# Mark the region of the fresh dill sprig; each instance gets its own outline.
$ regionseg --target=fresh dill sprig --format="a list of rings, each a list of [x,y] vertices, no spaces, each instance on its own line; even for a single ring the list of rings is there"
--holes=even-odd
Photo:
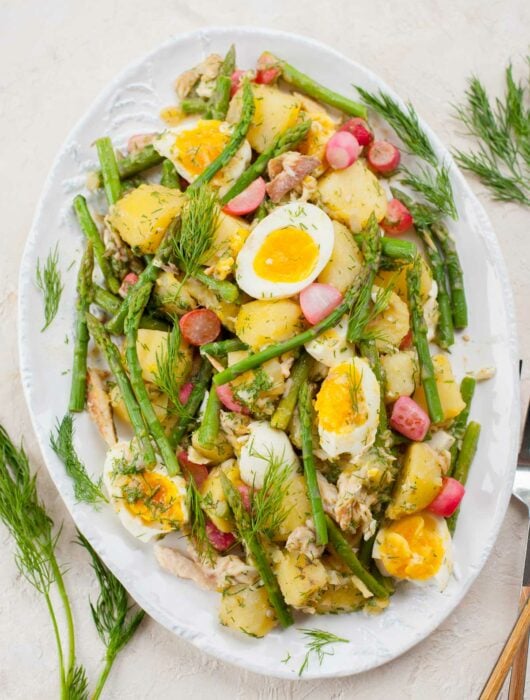
[[[252,456],[265,461],[268,465],[261,489],[251,488],[250,493],[250,510],[248,528],[253,535],[264,534],[271,540],[289,513],[282,505],[292,475],[292,467],[286,462],[284,454],[278,455],[271,449],[264,453],[259,453],[251,447]]]
[[[185,274],[185,278],[195,275],[204,259],[212,247],[214,232],[218,222],[219,214],[219,208],[216,195],[208,186],[202,186],[195,190],[190,190],[187,194],[187,202],[182,211],[179,234],[174,237],[172,242],[175,261]]]
[[[59,264],[58,243],[52,252],[50,251],[43,267],[39,258],[37,259],[36,276],[36,285],[42,293],[44,298],[44,311],[45,323],[40,332],[45,331],[54,319],[57,313],[63,289]]]
[[[90,556],[92,567],[95,573],[100,589],[99,595],[95,605],[90,603],[91,612],[99,636],[106,648],[105,659],[105,665],[98,680],[92,700],[98,699],[117,655],[123,649],[133,636],[146,614],[134,604],[130,603],[128,593],[122,584],[102,562],[86,538],[78,531],[78,543],[86,549]]]
[[[67,413],[60,423],[56,424],[56,434],[50,434],[50,445],[65,466],[65,471],[72,480],[74,485],[74,493],[77,501],[95,505],[109,502],[102,490],[102,478],[95,482],[90,478],[85,466],[78,456],[73,443],[74,429],[73,418],[71,414]]]
[[[206,526],[206,517],[202,508],[203,502],[203,498],[198,489],[193,476],[190,475],[187,485],[187,505],[189,513],[189,530],[190,536],[201,559],[209,563],[213,563],[216,553],[208,537]]]
[[[401,183],[409,187],[424,198],[439,214],[439,218],[446,215],[454,219],[457,219],[457,213],[456,206],[454,201],[452,188],[447,167],[444,165],[434,170],[426,168],[420,168],[419,173],[414,173],[406,169],[404,170],[405,176],[400,179]]]
[[[392,280],[386,288],[380,288],[375,295],[375,299],[372,303],[372,290],[369,285],[365,285],[361,291],[356,303],[351,311],[348,329],[348,338],[349,342],[356,343],[362,340],[375,339],[377,334],[366,329],[368,324],[376,319],[388,306],[395,284]]]
[[[339,643],[349,643],[350,640],[339,637],[332,633],[317,629],[308,629],[300,628],[300,630],[309,640],[306,644],[307,651],[302,664],[298,672],[299,677],[308,669],[311,654],[316,654],[320,665],[322,665],[325,656],[330,656],[334,655],[334,649],[327,649],[328,645]]]
[[[189,368],[188,364],[180,376],[176,371],[180,358],[182,358],[182,353],[180,349],[181,339],[180,327],[177,319],[173,319],[174,323],[172,330],[168,334],[165,346],[156,352],[156,370],[154,374],[154,382],[158,389],[167,395],[171,403],[169,408],[172,413],[182,418],[186,418],[189,415],[187,410],[180,400],[179,393],[181,386]]]

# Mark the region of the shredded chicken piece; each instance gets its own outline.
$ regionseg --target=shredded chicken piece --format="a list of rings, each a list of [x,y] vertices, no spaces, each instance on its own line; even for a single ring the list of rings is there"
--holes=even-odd
[[[189,445],[187,453],[188,459],[192,462],[196,464],[205,464],[203,465],[209,464],[211,460],[199,452],[191,445]]]
[[[466,375],[473,378],[477,381],[483,381],[491,379],[496,373],[496,368],[491,366],[487,366],[489,367],[484,367],[474,371],[467,372]]]
[[[323,474],[317,471],[317,479],[324,510],[327,514],[333,517],[335,516],[335,509],[338,496],[338,491],[335,485],[327,481]]]
[[[109,226],[106,223],[103,227],[102,235],[105,248],[105,256],[114,260],[121,265],[128,266],[130,259],[129,252],[118,233]]]
[[[151,132],[149,133],[144,133],[136,134],[132,136],[128,139],[127,146],[127,151],[130,153],[136,153],[144,148],[148,145],[152,144],[155,139],[158,135],[157,132]]]
[[[316,545],[316,535],[313,522],[310,518],[305,525],[296,527],[290,534],[286,542],[285,546],[288,551],[303,554],[311,561],[320,558],[324,550],[324,546]]]
[[[223,60],[221,56],[217,54],[211,54],[205,60],[195,67],[184,72],[175,80],[175,89],[179,98],[182,99],[186,98],[197,83],[200,83],[197,89],[197,94],[202,97],[208,97],[213,93],[209,90],[218,74]],[[204,94],[206,90],[209,94]]]
[[[175,549],[156,544],[154,548],[155,556],[160,566],[165,570],[177,577],[192,580],[201,588],[207,590],[215,590],[216,586],[216,577],[212,570],[209,571],[179,551]]]
[[[371,513],[371,507],[377,500],[376,494],[371,494],[367,492],[363,485],[363,480],[354,472],[343,472],[340,476],[337,483],[338,489],[338,496],[335,508],[335,518],[342,530],[346,530],[352,525],[360,527],[364,535],[366,540],[374,533],[376,526],[376,522]]]
[[[423,308],[424,317],[427,327],[427,339],[431,342],[434,338],[439,317],[439,311],[437,299],[438,291],[438,287],[435,281],[433,280],[428,296]]]
[[[239,456],[243,445],[247,442],[249,433],[248,426],[251,420],[249,416],[231,412],[221,411],[220,416],[221,427],[228,441],[233,448],[236,455]]]
[[[320,164],[320,160],[313,156],[306,156],[294,151],[290,151],[270,160],[268,164],[268,173],[271,180],[265,187],[270,198],[274,203],[278,203],[285,195],[296,187],[308,175]]]
[[[112,413],[110,398],[106,390],[105,381],[106,373],[94,368],[87,368],[87,406],[88,412],[98,429],[105,442],[109,447],[113,447],[117,442],[117,436]]]

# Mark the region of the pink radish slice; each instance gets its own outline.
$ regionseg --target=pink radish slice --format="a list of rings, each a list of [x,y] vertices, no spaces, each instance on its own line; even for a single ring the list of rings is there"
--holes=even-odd
[[[216,392],[219,399],[224,406],[230,411],[245,414],[249,413],[249,409],[237,400],[229,383],[216,387]]]
[[[264,69],[258,69],[256,75],[255,82],[259,84],[269,84],[273,82],[278,78],[280,74],[280,70],[276,67],[271,67]]]
[[[183,450],[178,453],[177,458],[182,470],[193,478],[193,479],[199,489],[208,477],[208,470],[206,466],[202,464],[198,464],[190,460],[186,451]]]
[[[422,441],[425,437],[430,426],[430,419],[423,409],[413,400],[405,395],[398,398],[393,407],[390,422],[392,428],[406,437],[414,441]]]
[[[238,195],[231,200],[223,207],[223,211],[229,215],[240,216],[250,213],[256,210],[264,199],[266,191],[266,183],[262,177],[258,177],[244,190]]]
[[[193,383],[189,382],[185,382],[187,383],[183,384],[179,391],[179,398],[180,402],[184,405],[188,402],[190,396],[193,389]]]
[[[318,283],[313,283],[300,292],[300,306],[305,317],[310,324],[315,325],[330,314],[343,300],[343,296],[333,285]]]
[[[399,200],[394,198],[387,203],[387,212],[385,217],[380,224],[386,233],[391,236],[397,236],[409,230],[414,223],[412,215],[408,208]]]
[[[401,350],[405,350],[409,349],[412,345],[412,341],[413,339],[411,330],[409,330],[402,340],[399,346],[400,351]]]
[[[119,294],[124,298],[127,294],[130,288],[136,284],[138,280],[138,275],[132,272],[126,274],[122,281],[121,285],[118,291]]]
[[[241,86],[242,79],[245,74],[245,70],[237,69],[232,73],[231,78],[231,96],[232,98]]]
[[[240,493],[244,508],[248,512],[250,512],[251,508],[250,491],[250,487],[246,484],[242,483],[235,486]]]
[[[340,132],[346,131],[355,137],[361,147],[367,146],[372,142],[374,138],[373,134],[369,128],[367,122],[361,118],[355,117],[346,121],[339,129]]]
[[[326,148],[326,160],[333,169],[343,169],[350,166],[356,161],[360,154],[362,149],[357,140],[352,134],[347,131],[339,131],[332,136],[327,143]]]
[[[199,346],[212,342],[216,339],[221,330],[221,325],[218,317],[212,310],[204,309],[196,309],[185,314],[181,317],[179,323],[180,329],[185,340],[192,345]]]
[[[367,156],[368,161],[373,170],[380,173],[389,173],[395,170],[399,165],[401,156],[399,151],[394,145],[387,141],[378,140],[369,145]]]
[[[206,531],[209,541],[216,550],[222,552],[226,550],[234,544],[236,540],[234,535],[230,532],[226,533],[222,532],[215,526],[213,522],[209,521],[206,524]]]
[[[430,504],[426,509],[435,514],[444,517],[449,517],[455,512],[463,498],[465,493],[465,487],[457,480],[451,477],[447,477],[443,479],[442,488],[434,500]]]

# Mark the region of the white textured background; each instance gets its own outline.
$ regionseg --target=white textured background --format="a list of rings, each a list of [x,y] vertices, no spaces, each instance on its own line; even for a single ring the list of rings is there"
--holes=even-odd
[[[23,246],[45,176],[64,137],[104,85],[129,62],[173,34],[213,24],[252,24],[288,30],[316,37],[375,71],[403,97],[410,97],[421,114],[447,144],[459,144],[458,127],[451,117],[451,104],[461,98],[469,74],[478,73],[492,91],[501,87],[503,68],[511,57],[520,70],[530,49],[530,5],[527,0],[396,0],[334,0],[330,2],[311,0],[195,0],[0,0],[0,194],[1,210],[0,297],[0,420],[16,439],[22,437],[35,465],[41,465],[19,382],[16,337],[17,274]],[[106,698],[152,699],[175,698],[307,699],[459,698],[476,699],[515,617],[521,573],[526,520],[524,510],[511,502],[499,539],[485,568],[460,607],[430,638],[396,661],[370,673],[336,681],[296,683],[265,679],[206,657],[149,620],[119,660],[107,686]],[[6,531],[0,528],[0,693],[1,700],[57,698],[56,660],[50,625],[42,601],[16,572]],[[491,217],[507,262],[516,299],[523,369],[523,407],[530,395],[530,213],[517,206],[491,203],[477,184],[472,183]],[[39,474],[40,491],[56,521],[64,523],[60,560],[71,563],[67,581],[76,614],[80,657],[94,679],[102,651],[88,614],[87,597],[92,594],[88,564],[73,540],[72,524],[44,469]]]

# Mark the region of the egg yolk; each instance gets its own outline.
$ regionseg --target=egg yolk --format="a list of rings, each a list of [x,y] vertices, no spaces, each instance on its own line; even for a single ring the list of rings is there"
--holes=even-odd
[[[253,262],[254,271],[261,278],[273,282],[297,283],[304,280],[312,273],[318,261],[319,255],[319,247],[307,232],[299,228],[289,226],[281,229],[274,230],[266,237]]]
[[[195,177],[201,174],[208,165],[219,156],[230,139],[230,135],[219,130],[222,122],[215,120],[200,120],[193,129],[182,131],[176,135],[173,147],[174,156],[188,173]]]
[[[404,517],[386,528],[384,537],[380,546],[378,555],[383,565],[390,575],[401,579],[424,580],[431,578],[438,572],[443,562],[445,551],[443,540],[437,530],[437,524],[435,519],[425,513]]]
[[[368,417],[366,401],[362,385],[362,373],[357,370],[353,364],[348,362],[339,364],[332,368],[322,384],[316,400],[315,406],[319,419],[319,427],[328,432],[339,434],[347,433],[357,426],[363,425]]]
[[[122,504],[132,515],[141,519],[144,524],[149,526],[154,524],[159,525],[168,530],[175,529],[183,520],[182,497],[173,481],[158,473],[145,470],[132,476],[127,475],[127,481],[122,487]]]

